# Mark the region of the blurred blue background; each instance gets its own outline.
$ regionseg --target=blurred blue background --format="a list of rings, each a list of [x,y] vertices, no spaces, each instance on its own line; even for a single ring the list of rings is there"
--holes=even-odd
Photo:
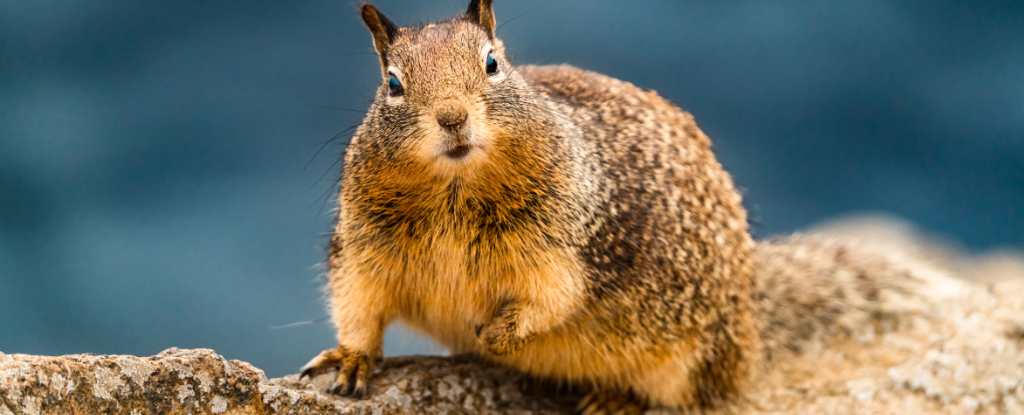
[[[247,360],[275,376],[293,372],[316,353],[333,345],[333,328],[324,321],[280,330],[268,327],[325,317],[318,278],[331,223],[339,156],[348,135],[318,147],[360,120],[381,78],[369,35],[351,1],[0,1],[0,350],[9,353],[54,354],[83,353],[151,355],[171,346],[213,348],[226,357]],[[888,211],[977,251],[1024,244],[1024,2],[865,1],[583,1],[498,1],[495,6],[502,36],[515,63],[570,63],[652,88],[694,114],[715,143],[721,161],[743,188],[758,237],[790,232],[836,216],[863,211]],[[377,5],[399,25],[428,21],[462,12],[468,0],[433,2],[378,1]],[[425,341],[392,330],[386,342],[388,354],[432,351]]]

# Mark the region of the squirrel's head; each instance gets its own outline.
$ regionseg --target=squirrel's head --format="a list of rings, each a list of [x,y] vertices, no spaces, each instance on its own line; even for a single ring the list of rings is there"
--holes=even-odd
[[[364,157],[381,156],[394,167],[397,162],[417,169],[450,176],[472,174],[485,165],[521,156],[514,148],[518,137],[527,136],[542,123],[527,106],[532,106],[530,89],[505,58],[502,43],[495,36],[495,19],[490,0],[472,0],[466,14],[437,23],[410,27],[398,27],[373,5],[364,3],[361,8],[362,18],[371,31],[381,65],[382,83],[357,139]]]

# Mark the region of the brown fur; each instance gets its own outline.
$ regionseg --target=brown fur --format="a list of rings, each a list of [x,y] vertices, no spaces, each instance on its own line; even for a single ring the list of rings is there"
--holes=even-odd
[[[871,342],[878,324],[886,331],[906,326],[910,317],[926,314],[933,299],[946,297],[957,290],[958,284],[943,272],[921,260],[907,256],[900,252],[882,252],[852,238],[838,238],[819,234],[796,235],[758,243],[753,254],[762,301],[759,308],[764,318],[762,332],[768,356],[772,358],[819,349],[837,335],[846,335],[860,342]]]
[[[382,331],[395,319],[423,332],[455,352],[470,352],[535,375],[593,386],[595,392],[581,404],[584,411],[595,414],[604,402],[624,409],[660,405],[687,408],[720,406],[737,398],[763,361],[763,298],[754,285],[753,245],[739,194],[711,151],[711,144],[691,116],[656,94],[622,81],[567,66],[514,68],[505,58],[501,41],[494,37],[490,1],[472,1],[468,14],[435,24],[396,28],[370,4],[362,8],[381,57],[383,84],[350,145],[345,161],[337,223],[328,262],[330,305],[340,347],[323,353],[307,365],[308,371],[340,366],[337,391],[344,394],[363,386],[374,354],[380,352]],[[484,68],[489,46],[498,62],[499,74],[488,74]],[[400,80],[405,93],[394,97],[387,87],[392,73]],[[452,147],[469,143],[465,157],[450,157]],[[787,274],[771,282],[787,284]]]

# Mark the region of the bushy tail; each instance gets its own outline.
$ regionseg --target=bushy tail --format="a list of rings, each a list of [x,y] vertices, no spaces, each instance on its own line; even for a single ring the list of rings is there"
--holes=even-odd
[[[756,282],[761,293],[761,311],[764,322],[762,333],[769,356],[785,351],[806,351],[820,348],[824,340],[843,333],[860,342],[870,342],[874,337],[877,329],[890,330],[908,323],[915,316],[928,314],[932,304],[941,298],[955,295],[964,282],[951,278],[938,268],[899,252],[876,249],[856,240],[818,234],[798,235],[758,243],[754,251],[754,260],[757,276]]]

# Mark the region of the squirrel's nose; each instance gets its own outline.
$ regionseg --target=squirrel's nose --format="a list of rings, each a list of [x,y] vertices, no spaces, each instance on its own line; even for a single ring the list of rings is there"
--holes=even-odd
[[[450,109],[437,112],[437,118],[439,125],[450,132],[456,132],[465,124],[468,117],[468,112],[464,109]]]

